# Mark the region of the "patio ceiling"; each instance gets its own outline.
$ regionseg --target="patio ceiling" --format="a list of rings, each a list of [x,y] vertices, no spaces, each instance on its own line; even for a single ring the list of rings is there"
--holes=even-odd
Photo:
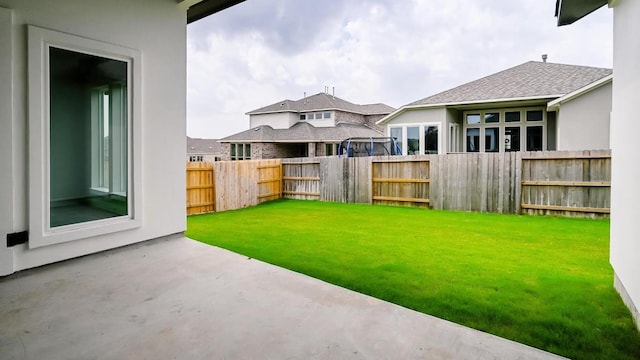
[[[187,23],[191,23],[235,5],[245,1],[246,0],[205,0],[196,3],[188,8],[187,13]]]
[[[555,14],[558,19],[558,26],[571,24],[594,11],[607,4],[608,0],[556,0],[556,12]]]

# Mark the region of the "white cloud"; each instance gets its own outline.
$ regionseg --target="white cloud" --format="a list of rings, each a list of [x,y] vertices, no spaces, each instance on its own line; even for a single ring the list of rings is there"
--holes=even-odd
[[[547,53],[551,62],[612,67],[612,39],[611,10],[604,8],[570,26],[558,28],[553,17],[553,1],[527,0],[450,0],[446,1],[424,0],[403,1],[381,0],[362,0],[318,2],[314,0],[251,0],[188,26],[188,135],[200,137],[223,137],[248,128],[246,112],[285,99],[296,99],[322,91],[324,86],[335,87],[337,96],[356,103],[383,102],[393,106],[400,106],[475,79],[530,60],[539,61],[541,54]]]

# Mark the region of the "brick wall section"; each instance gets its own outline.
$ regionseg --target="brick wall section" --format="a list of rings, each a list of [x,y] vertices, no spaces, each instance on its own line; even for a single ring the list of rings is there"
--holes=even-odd
[[[220,153],[221,160],[225,161],[230,160],[230,144],[228,143],[222,143],[221,146],[221,155]]]
[[[340,122],[353,124],[364,125],[376,130],[383,132],[384,128],[375,124],[378,121],[386,115],[363,115],[351,113],[340,111],[335,111],[335,117],[336,123]]]
[[[354,124],[363,125],[365,122],[365,116],[363,115],[346,112],[340,111],[335,111],[335,119],[336,123],[341,122]]]
[[[364,117],[364,125],[366,125],[373,129],[377,130],[381,132],[384,132],[384,127],[382,126],[376,125],[376,122],[385,117],[387,115],[368,115]]]

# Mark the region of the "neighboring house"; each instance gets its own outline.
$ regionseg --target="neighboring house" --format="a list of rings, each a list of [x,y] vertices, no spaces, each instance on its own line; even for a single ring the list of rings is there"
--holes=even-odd
[[[609,149],[609,120],[611,105],[612,70],[599,68],[531,61],[406,105],[380,120],[377,124],[384,127],[387,135],[396,138],[401,145],[404,154],[426,154],[454,152],[495,152],[516,151]]]
[[[640,42],[637,34],[640,34],[640,0],[596,0],[592,1],[574,0],[563,0],[556,3],[556,14],[558,18],[558,25],[570,24],[606,4],[613,8],[613,60],[616,77],[613,87],[613,103],[611,123],[611,147],[614,158],[612,163],[610,261],[614,271],[614,285],[625,303],[631,311],[640,330],[640,225],[638,221],[640,198],[640,189],[637,182],[640,177],[640,154],[637,150],[640,121],[638,121],[638,108],[640,89],[640,73],[637,68],[640,63]]]
[[[186,160],[189,162],[210,162],[219,161],[221,158],[221,145],[217,139],[204,139],[187,137],[187,151],[186,149],[187,156]]]
[[[393,107],[383,104],[356,105],[327,93],[319,93],[296,101],[284,100],[247,113],[250,117],[250,129],[221,139],[223,159],[232,160],[261,159],[336,155],[338,142],[350,137],[378,137],[383,135],[381,129],[376,125],[377,121],[394,111]]]
[[[114,1],[92,0],[0,0],[0,169],[0,275],[181,232],[186,229],[184,154],[186,135],[186,24],[239,2],[234,0]]]

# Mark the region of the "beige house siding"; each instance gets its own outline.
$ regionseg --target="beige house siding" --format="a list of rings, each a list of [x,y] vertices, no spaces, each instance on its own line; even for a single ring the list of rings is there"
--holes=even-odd
[[[562,104],[560,107],[557,126],[558,132],[558,150],[610,149],[610,116],[612,105],[612,84],[608,83],[583,95]]]
[[[295,123],[299,121],[299,114],[290,112],[286,112],[282,113],[278,113],[262,114],[250,115],[250,128],[254,128],[262,125],[266,125],[270,126],[275,129],[287,129],[294,125]]]

